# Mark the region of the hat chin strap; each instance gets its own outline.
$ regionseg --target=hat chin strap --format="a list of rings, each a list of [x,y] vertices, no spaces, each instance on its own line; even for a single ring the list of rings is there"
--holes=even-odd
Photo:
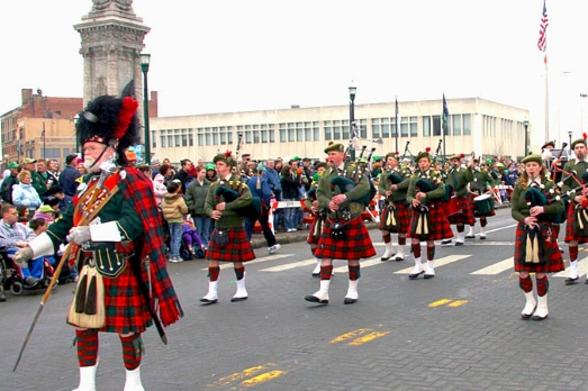
[[[105,145],[105,147],[101,153],[100,154],[89,167],[87,167],[85,168],[89,171],[93,170],[91,169],[100,161],[107,150],[110,146],[111,145]],[[113,160],[114,158],[113,156],[112,158],[108,160]]]

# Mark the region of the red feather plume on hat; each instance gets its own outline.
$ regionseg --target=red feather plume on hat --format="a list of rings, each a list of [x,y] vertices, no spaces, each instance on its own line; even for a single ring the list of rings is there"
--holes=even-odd
[[[431,149],[430,147],[426,147],[425,151],[426,153],[430,153]]]
[[[460,155],[460,158],[464,158],[465,156],[462,152]]]
[[[232,153],[232,151],[228,150],[226,150],[224,154],[225,157],[227,158],[231,157]]]
[[[582,138],[586,141],[588,138],[588,134],[584,132],[582,137],[584,137]]]
[[[120,110],[118,114],[118,123],[114,132],[113,137],[118,140],[123,138],[133,118],[138,107],[138,102],[134,98],[129,96],[125,96],[122,100],[122,105]]]

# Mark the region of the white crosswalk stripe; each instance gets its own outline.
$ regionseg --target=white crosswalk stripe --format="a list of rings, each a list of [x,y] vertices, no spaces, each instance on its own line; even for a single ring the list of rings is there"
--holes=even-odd
[[[246,266],[249,265],[266,262],[290,257],[294,255],[295,254],[276,254],[272,255],[256,259],[245,263]],[[227,263],[223,263],[219,266],[221,270],[230,269],[234,268],[234,264],[231,262]],[[207,272],[208,268],[208,267],[204,268],[200,269]]]
[[[579,261],[577,267],[579,276],[586,275],[588,271],[588,258],[583,258],[583,259]],[[553,277],[566,278],[569,276],[569,266],[566,270],[557,273],[553,275]]]
[[[361,269],[362,269],[373,266],[383,264],[379,257],[374,257],[376,258],[371,258],[360,262]],[[337,267],[333,269],[333,272],[338,273],[347,273],[348,271],[348,266],[347,265],[343,266]]]
[[[514,261],[512,256],[506,259],[470,273],[470,274],[475,275],[496,275],[505,271],[509,269],[514,269]]]
[[[450,264],[467,258],[469,258],[473,255],[450,255],[437,259],[435,259],[434,262],[435,268],[436,268]],[[413,268],[412,266],[407,268],[394,272],[394,274],[409,274],[412,272]]]
[[[279,265],[259,270],[262,272],[280,272],[293,269],[310,265],[315,265],[316,263],[316,259],[314,258],[311,258],[291,263],[288,263],[283,265]]]

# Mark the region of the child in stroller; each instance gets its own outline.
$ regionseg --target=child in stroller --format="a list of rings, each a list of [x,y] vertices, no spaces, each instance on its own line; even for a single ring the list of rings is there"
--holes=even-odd
[[[180,257],[184,260],[189,260],[195,258],[203,259],[205,255],[205,247],[198,233],[190,216],[186,217],[182,225],[183,231],[180,249]]]

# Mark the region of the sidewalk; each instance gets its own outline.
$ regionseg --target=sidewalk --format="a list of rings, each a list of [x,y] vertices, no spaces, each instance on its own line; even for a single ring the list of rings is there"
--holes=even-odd
[[[276,234],[276,239],[278,244],[284,244],[300,242],[306,241],[308,234],[308,230],[299,230],[299,231],[288,233],[284,232],[280,232]],[[267,244],[262,234],[260,233],[258,234],[254,234],[251,241],[252,247],[255,249],[260,248],[267,247]],[[377,227],[376,223],[372,222],[367,222],[366,226],[368,230],[376,229]],[[510,208],[510,204],[497,206],[496,209],[501,209]]]

